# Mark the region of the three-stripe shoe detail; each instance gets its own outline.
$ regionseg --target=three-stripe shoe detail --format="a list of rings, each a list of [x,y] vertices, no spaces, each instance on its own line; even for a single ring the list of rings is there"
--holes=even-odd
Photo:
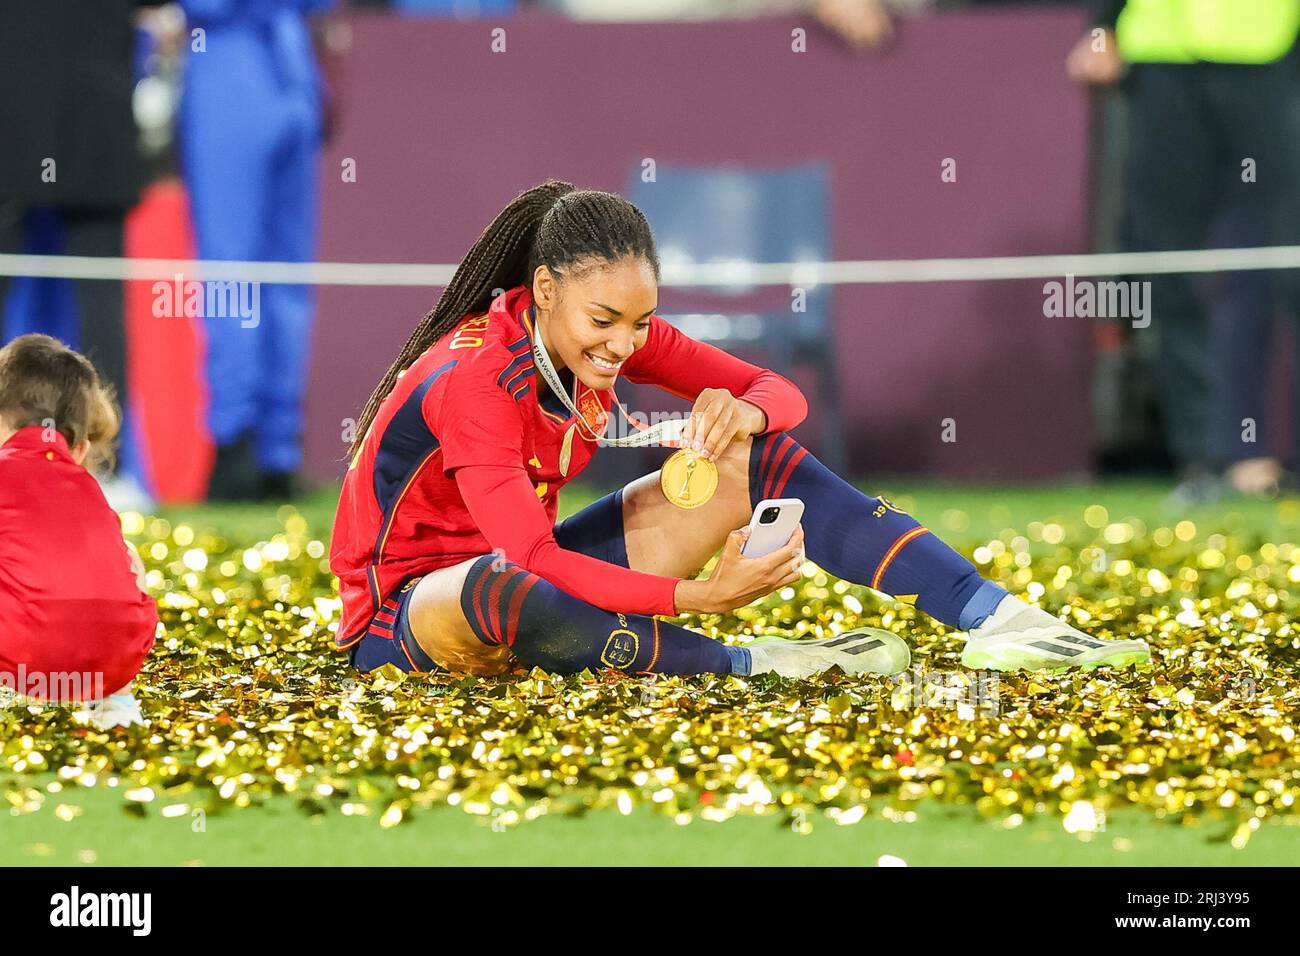
[[[885,645],[884,640],[874,639],[866,642],[861,641],[861,634],[849,634],[825,642],[822,646],[830,648],[842,648],[842,652],[857,655]],[[847,644],[853,646],[843,646]]]
[[[1084,649],[1097,649],[1107,647],[1106,642],[1088,637],[1066,633],[1068,634],[1051,635],[1050,640],[1036,641],[1031,642],[1031,645],[1040,649],[1072,658],[1084,653]],[[1065,642],[1077,646],[1072,647],[1059,645],[1051,642]]]
[[[847,675],[869,673],[889,675],[904,671],[910,662],[910,652],[906,643],[897,635],[882,629],[863,627],[830,638],[814,640],[789,640],[781,638],[761,638],[749,644],[754,674],[773,673],[789,678],[805,678],[837,666]]]

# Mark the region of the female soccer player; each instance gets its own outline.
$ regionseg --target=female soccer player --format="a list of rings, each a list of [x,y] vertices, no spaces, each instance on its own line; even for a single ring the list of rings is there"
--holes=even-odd
[[[1095,640],[983,580],[971,564],[889,502],[865,495],[832,473],[787,433],[806,416],[806,401],[791,381],[686,336],[655,314],[659,264],[649,224],[638,209],[618,196],[551,181],[520,194],[484,231],[370,398],[359,423],[339,504],[330,555],[344,605],[336,641],[361,671],[392,663],[407,671],[451,670],[492,675],[526,664],[565,674],[608,666],[632,672],[808,675],[838,665],[847,672],[896,673],[910,662],[906,644],[890,633],[869,628],[823,640],[758,642],[732,647],[655,617],[733,610],[797,580],[804,554],[832,574],[907,599],[949,626],[971,631],[963,659],[968,665],[1009,669],[1128,663],[1149,657],[1144,642]],[[681,440],[717,471],[717,489],[707,502],[687,510],[670,501],[656,471],[615,491],[556,525],[558,490],[586,467],[606,426],[618,377],[655,384],[695,403]],[[757,501],[782,496],[805,501],[804,523],[785,547],[765,557],[744,557],[745,526]],[[547,358],[569,398],[547,388]],[[707,581],[694,577],[720,547],[721,557]]]
[[[47,335],[21,335],[0,350],[0,684],[21,695],[45,700],[91,702],[91,716],[102,726],[143,722],[129,687],[153,645],[158,618],[155,602],[144,590],[144,566],[123,540],[119,516],[110,508],[94,476],[84,467],[106,461],[120,422],[111,397],[89,360]]]

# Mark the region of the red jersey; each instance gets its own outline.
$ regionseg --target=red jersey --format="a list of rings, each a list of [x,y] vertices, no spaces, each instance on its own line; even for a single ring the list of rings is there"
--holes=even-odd
[[[405,371],[381,406],[344,480],[331,543],[330,566],[339,579],[344,615],[335,639],[342,649],[359,642],[385,598],[405,580],[494,551],[582,600],[615,612],[674,615],[675,578],[642,573],[559,547],[553,536],[560,488],[584,470],[597,446],[555,394],[537,401],[542,380],[532,364],[534,317],[530,290],[522,285],[496,296],[486,314],[467,317],[436,342]],[[646,343],[625,361],[620,374],[631,381],[653,383],[682,398],[694,400],[705,387],[724,388],[765,411],[768,432],[791,429],[805,417],[808,408],[802,393],[789,380],[690,338],[658,316],[652,314]],[[575,404],[595,434],[601,434],[614,394],[580,385]],[[559,373],[572,387],[571,371]]]
[[[134,677],[153,644],[158,620],[155,602],[139,588],[117,514],[109,506],[95,478],[72,458],[63,435],[37,426],[20,429],[0,449],[0,678],[25,672],[33,686],[38,674],[96,675],[105,696],[122,688]],[[35,696],[66,696],[17,686],[12,689]],[[74,698],[93,697],[95,688],[87,685]]]

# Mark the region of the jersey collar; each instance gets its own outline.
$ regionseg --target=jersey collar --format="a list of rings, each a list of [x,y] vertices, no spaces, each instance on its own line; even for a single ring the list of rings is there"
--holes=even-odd
[[[525,285],[503,292],[493,303],[493,308],[500,307],[528,337],[531,348],[536,322],[536,312],[530,288]],[[577,419],[556,395],[547,388],[545,400],[537,400],[538,407],[547,417],[559,424],[566,424]],[[586,392],[596,396],[597,391],[581,384],[578,390],[579,396],[576,404],[583,409],[582,400]],[[544,381],[535,366],[533,372],[535,384],[534,395],[539,395]],[[572,370],[566,369],[559,372],[562,379],[567,375],[571,380],[574,376]]]
[[[494,302],[492,308],[497,309],[509,317],[525,335],[531,344],[536,323],[535,312],[530,289],[526,286],[520,286],[502,293]],[[540,410],[553,421],[560,424],[566,423],[574,417],[560,399],[547,388],[545,399],[538,399],[537,403]],[[533,369],[534,383],[534,395],[539,396],[545,383],[534,365]]]
[[[4,444],[3,448],[18,448],[50,452],[64,459],[71,461],[72,457],[65,437],[59,431],[41,426],[29,426],[17,430]]]

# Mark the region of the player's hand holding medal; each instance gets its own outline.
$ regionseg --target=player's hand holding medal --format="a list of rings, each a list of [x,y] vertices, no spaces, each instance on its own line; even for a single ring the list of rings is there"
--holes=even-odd
[[[763,430],[766,425],[766,415],[755,405],[738,399],[725,389],[704,389],[697,398],[689,418],[667,420],[647,427],[624,415],[640,431],[622,438],[607,438],[596,432],[578,409],[575,398],[569,395],[547,353],[539,323],[534,326],[532,346],[534,362],[550,389],[578,420],[578,426],[590,440],[614,447],[642,447],[657,444],[680,448],[661,467],[661,486],[667,499],[678,507],[689,509],[701,506],[711,499],[718,486],[718,472],[714,462],[732,441],[744,439]],[[622,408],[615,395],[614,404]]]
[[[681,449],[669,458],[661,468],[661,487],[669,501],[681,508],[694,508],[707,502],[716,490],[719,477],[715,463],[732,441],[741,441],[762,431],[766,425],[766,416],[757,406],[737,398],[725,389],[705,389],[699,395],[677,443]]]

